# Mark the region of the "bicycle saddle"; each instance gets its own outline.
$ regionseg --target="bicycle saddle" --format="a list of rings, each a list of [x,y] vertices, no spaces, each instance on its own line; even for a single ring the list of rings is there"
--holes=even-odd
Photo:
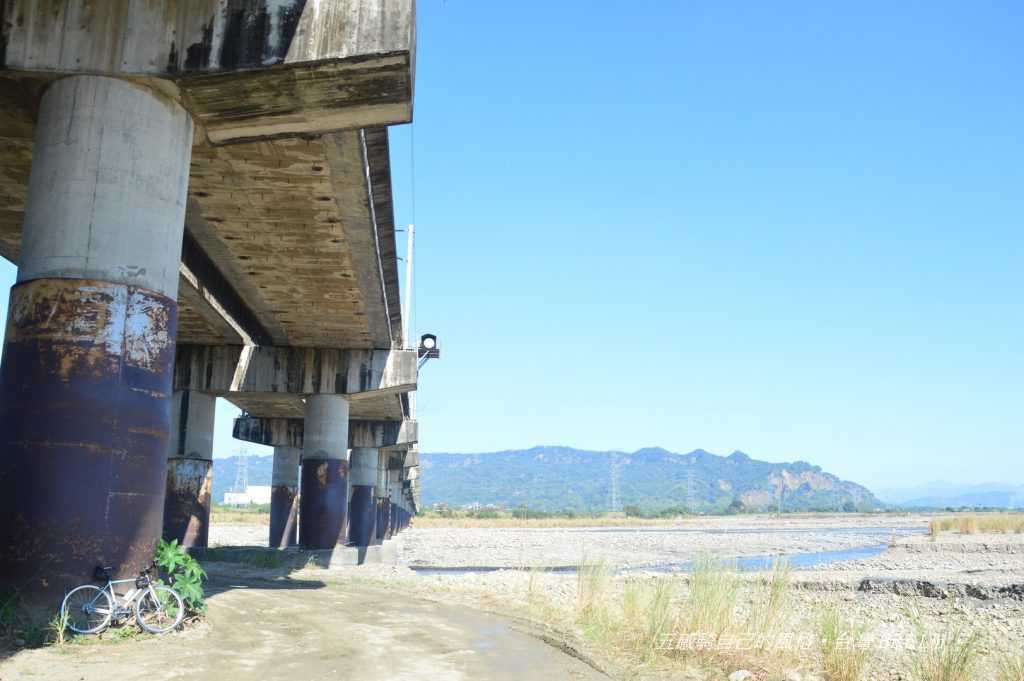
[[[112,567],[106,567],[96,566],[94,573],[94,579],[101,581],[105,581],[111,579],[114,568]]]

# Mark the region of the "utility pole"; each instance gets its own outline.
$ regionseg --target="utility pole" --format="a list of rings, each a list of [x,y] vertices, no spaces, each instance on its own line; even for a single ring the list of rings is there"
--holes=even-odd
[[[408,349],[416,348],[411,335],[413,331],[411,322],[412,306],[413,278],[413,265],[415,232],[415,228],[413,224],[409,224],[407,230],[406,280],[403,319],[404,323],[403,327],[404,347]]]
[[[414,350],[417,346],[413,341],[412,312],[413,286],[413,266],[415,239],[415,224],[408,224],[407,232],[406,279],[403,318],[403,332],[404,348]],[[409,408],[409,418],[416,419],[416,391],[407,393]]]

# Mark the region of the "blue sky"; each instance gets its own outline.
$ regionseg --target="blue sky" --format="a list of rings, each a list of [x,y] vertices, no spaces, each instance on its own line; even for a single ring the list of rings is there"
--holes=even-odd
[[[865,484],[886,487],[938,479],[1024,483],[1024,368],[1022,364],[1024,267],[1024,47],[1018,37],[1024,8],[1013,2],[798,3],[626,2],[494,3],[420,0],[415,124],[391,130],[397,221],[417,223],[416,328],[440,335],[444,357],[423,369],[419,402],[422,450],[475,452],[547,444],[630,450],[646,446],[728,453],[737,448],[767,460],[805,459]],[[218,414],[218,456],[233,449],[227,409]],[[14,269],[4,264],[0,284],[9,286]]]

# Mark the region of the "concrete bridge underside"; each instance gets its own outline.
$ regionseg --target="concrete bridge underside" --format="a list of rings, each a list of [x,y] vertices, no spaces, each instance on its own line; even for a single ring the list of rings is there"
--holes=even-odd
[[[225,0],[92,3],[85,0],[10,0],[4,4],[3,69],[0,73],[0,254],[20,267],[11,295],[0,381],[0,510],[0,581],[33,592],[57,591],[86,578],[98,562],[131,574],[146,564],[158,535],[204,547],[209,524],[214,397],[224,397],[246,412],[235,436],[275,447],[273,546],[302,542],[312,548],[379,541],[407,524],[416,506],[415,423],[407,393],[416,389],[416,353],[402,335],[387,125],[411,121],[415,52],[415,16],[412,0]]]

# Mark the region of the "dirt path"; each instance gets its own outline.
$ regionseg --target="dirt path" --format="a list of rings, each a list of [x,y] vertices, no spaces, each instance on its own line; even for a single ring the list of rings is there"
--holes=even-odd
[[[217,681],[236,678],[295,681],[338,679],[403,681],[492,679],[496,681],[532,679],[563,679],[589,681],[606,678],[585,664],[512,627],[502,619],[465,608],[410,599],[360,585],[328,584],[315,580],[248,581],[234,584],[223,580],[210,585],[219,592],[209,598],[209,631],[204,634],[188,633],[161,638],[24,651],[0,663],[0,681],[43,679],[50,681],[81,681],[191,679]]]

